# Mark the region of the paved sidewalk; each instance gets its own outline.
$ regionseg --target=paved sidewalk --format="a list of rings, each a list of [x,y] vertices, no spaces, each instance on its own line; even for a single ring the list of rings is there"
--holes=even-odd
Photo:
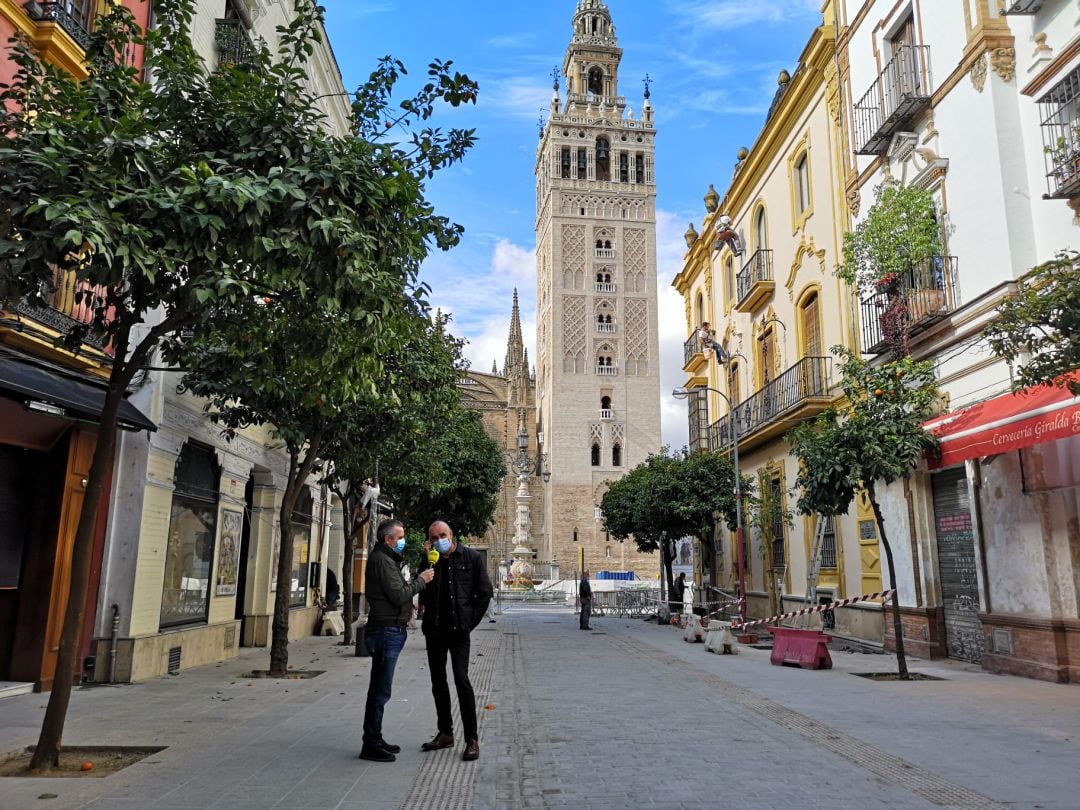
[[[453,777],[440,780],[449,792],[453,779],[466,787],[460,807],[471,806],[471,776],[476,764],[460,761],[463,739],[455,749],[423,754],[419,745],[434,736],[436,724],[422,634],[411,631],[397,668],[392,701],[387,705],[384,727],[386,739],[403,747],[396,763],[374,763],[358,760],[371,659],[353,657],[351,648],[337,647],[337,639],[313,637],[290,645],[290,660],[298,669],[325,670],[324,674],[308,680],[244,679],[243,673],[269,665],[267,649],[244,650],[239,660],[185,671],[172,677],[130,685],[81,688],[74,691],[64,738],[68,745],[129,745],[168,746],[165,750],[106,778],[54,779],[0,778],[0,807],[9,810],[86,807],[116,810],[191,808],[400,808],[425,771],[437,766]],[[35,743],[47,695],[26,695],[0,700],[0,755]],[[499,625],[483,625],[473,636],[472,675],[481,707],[486,701],[496,645]],[[43,792],[59,795],[53,800],[37,799]]]
[[[492,713],[485,736],[487,753],[474,790],[479,808],[624,807],[853,808],[993,807],[1080,808],[1080,688],[989,674],[978,668],[952,662],[913,661],[912,669],[947,680],[900,683],[871,682],[852,673],[894,671],[894,656],[836,653],[833,670],[811,671],[770,665],[767,651],[744,648],[739,656],[716,656],[682,640],[681,630],[625,619],[594,619],[595,633],[581,633],[573,615],[552,611],[520,619],[520,635],[507,638],[507,654],[501,657],[492,700],[510,710]]]
[[[1080,688],[994,675],[957,663],[914,661],[912,669],[947,679],[933,682],[877,683],[854,677],[853,671],[891,671],[893,656],[835,653],[831,672],[770,666],[767,651],[744,648],[739,656],[716,656],[683,641],[681,631],[629,619],[594,618],[595,633],[582,632],[569,609],[552,606],[512,606],[496,625],[482,624],[473,637],[472,671],[480,710],[482,754],[479,763],[462,763],[460,749],[423,754],[418,746],[436,731],[422,636],[412,633],[403,652],[385,722],[386,738],[404,746],[396,764],[363,763],[357,756],[370,662],[328,638],[312,638],[290,646],[296,667],[327,670],[309,681],[249,680],[241,673],[266,666],[267,650],[246,650],[239,660],[141,684],[75,690],[66,736],[68,744],[163,745],[166,750],[105,779],[0,779],[1,808],[333,808],[627,808],[777,808],[1080,807]],[[0,754],[35,742],[46,696],[25,695],[0,700]]]

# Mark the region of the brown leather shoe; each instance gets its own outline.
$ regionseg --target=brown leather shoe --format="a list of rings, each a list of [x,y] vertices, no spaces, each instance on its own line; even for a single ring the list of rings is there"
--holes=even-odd
[[[421,747],[423,751],[432,751],[446,748],[453,747],[454,743],[454,736],[438,732],[431,741],[423,743]]]
[[[479,759],[480,751],[478,741],[474,739],[468,740],[463,754],[462,759],[466,761],[471,761]]]

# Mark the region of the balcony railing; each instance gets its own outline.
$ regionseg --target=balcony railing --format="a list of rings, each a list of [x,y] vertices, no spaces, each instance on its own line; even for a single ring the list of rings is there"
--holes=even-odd
[[[823,399],[828,396],[830,357],[806,357],[796,363],[735,407],[732,413],[728,413],[712,424],[709,429],[709,450],[728,450],[732,444],[732,417],[738,420],[737,427],[740,441],[766,426],[774,423],[790,411],[812,399]]]
[[[246,28],[241,20],[236,18],[216,19],[215,43],[218,56],[219,65],[242,66],[249,65],[253,60],[255,53],[255,47]]]
[[[601,376],[617,376],[618,368],[616,365],[597,365],[596,370],[597,374]]]
[[[694,333],[684,342],[684,369],[689,366],[699,357],[703,357],[703,351],[697,329],[695,329]]]
[[[774,286],[772,260],[772,251],[767,249],[759,249],[750,258],[738,274],[736,279],[737,291],[737,308],[741,311],[750,311],[772,292]]]
[[[617,290],[617,285],[613,282],[596,282],[595,287],[597,293],[615,293]]]
[[[31,0],[24,5],[30,18],[38,22],[54,22],[69,35],[84,50],[89,46],[91,25],[94,3],[87,0],[63,0],[56,2],[49,0]]]
[[[56,269],[54,273],[53,288],[45,305],[22,301],[14,307],[15,311],[63,335],[68,335],[78,326],[93,323],[96,308],[102,305],[106,296],[106,289],[101,285],[93,286],[77,280],[75,273]],[[111,354],[100,337],[90,334],[84,338],[84,343]]]
[[[615,250],[611,248],[595,248],[595,254],[596,258],[605,259],[615,259]]]
[[[617,330],[617,324],[611,323],[597,323],[597,332],[600,333],[614,334]]]
[[[856,153],[864,155],[878,155],[886,150],[893,134],[909,123],[912,118],[930,104],[931,96],[931,79],[928,46],[905,45],[898,48],[878,77],[854,108],[854,130]]]
[[[1069,199],[1080,195],[1080,117],[1077,106],[1080,101],[1080,65],[1074,69],[1038,100],[1048,183],[1047,198]]]
[[[600,419],[605,421],[609,421],[614,419],[614,413],[613,409],[600,409],[599,413],[600,415]]]
[[[933,256],[902,275],[891,289],[875,291],[860,302],[863,353],[875,355],[884,353],[892,343],[890,330],[905,328],[910,337],[952,312],[958,304],[957,258],[952,256]],[[900,307],[899,321],[893,325],[896,316],[893,307]]]

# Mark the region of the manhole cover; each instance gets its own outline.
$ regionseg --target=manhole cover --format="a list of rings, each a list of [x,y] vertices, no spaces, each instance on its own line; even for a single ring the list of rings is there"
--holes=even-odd
[[[901,679],[898,673],[850,673],[854,675],[874,681],[900,681]],[[946,679],[938,676],[934,676],[916,672],[910,672],[907,680],[914,681],[941,681]]]

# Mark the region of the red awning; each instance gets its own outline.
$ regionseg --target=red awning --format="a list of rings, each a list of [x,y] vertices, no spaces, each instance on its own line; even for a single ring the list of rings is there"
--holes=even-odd
[[[999,454],[1080,434],[1080,396],[1074,396],[1067,387],[1036,386],[1017,393],[1008,393],[924,423],[925,427],[939,439],[941,457],[928,460],[931,468],[947,467],[969,459]],[[1072,372],[1066,378],[1080,382],[1080,372]]]

